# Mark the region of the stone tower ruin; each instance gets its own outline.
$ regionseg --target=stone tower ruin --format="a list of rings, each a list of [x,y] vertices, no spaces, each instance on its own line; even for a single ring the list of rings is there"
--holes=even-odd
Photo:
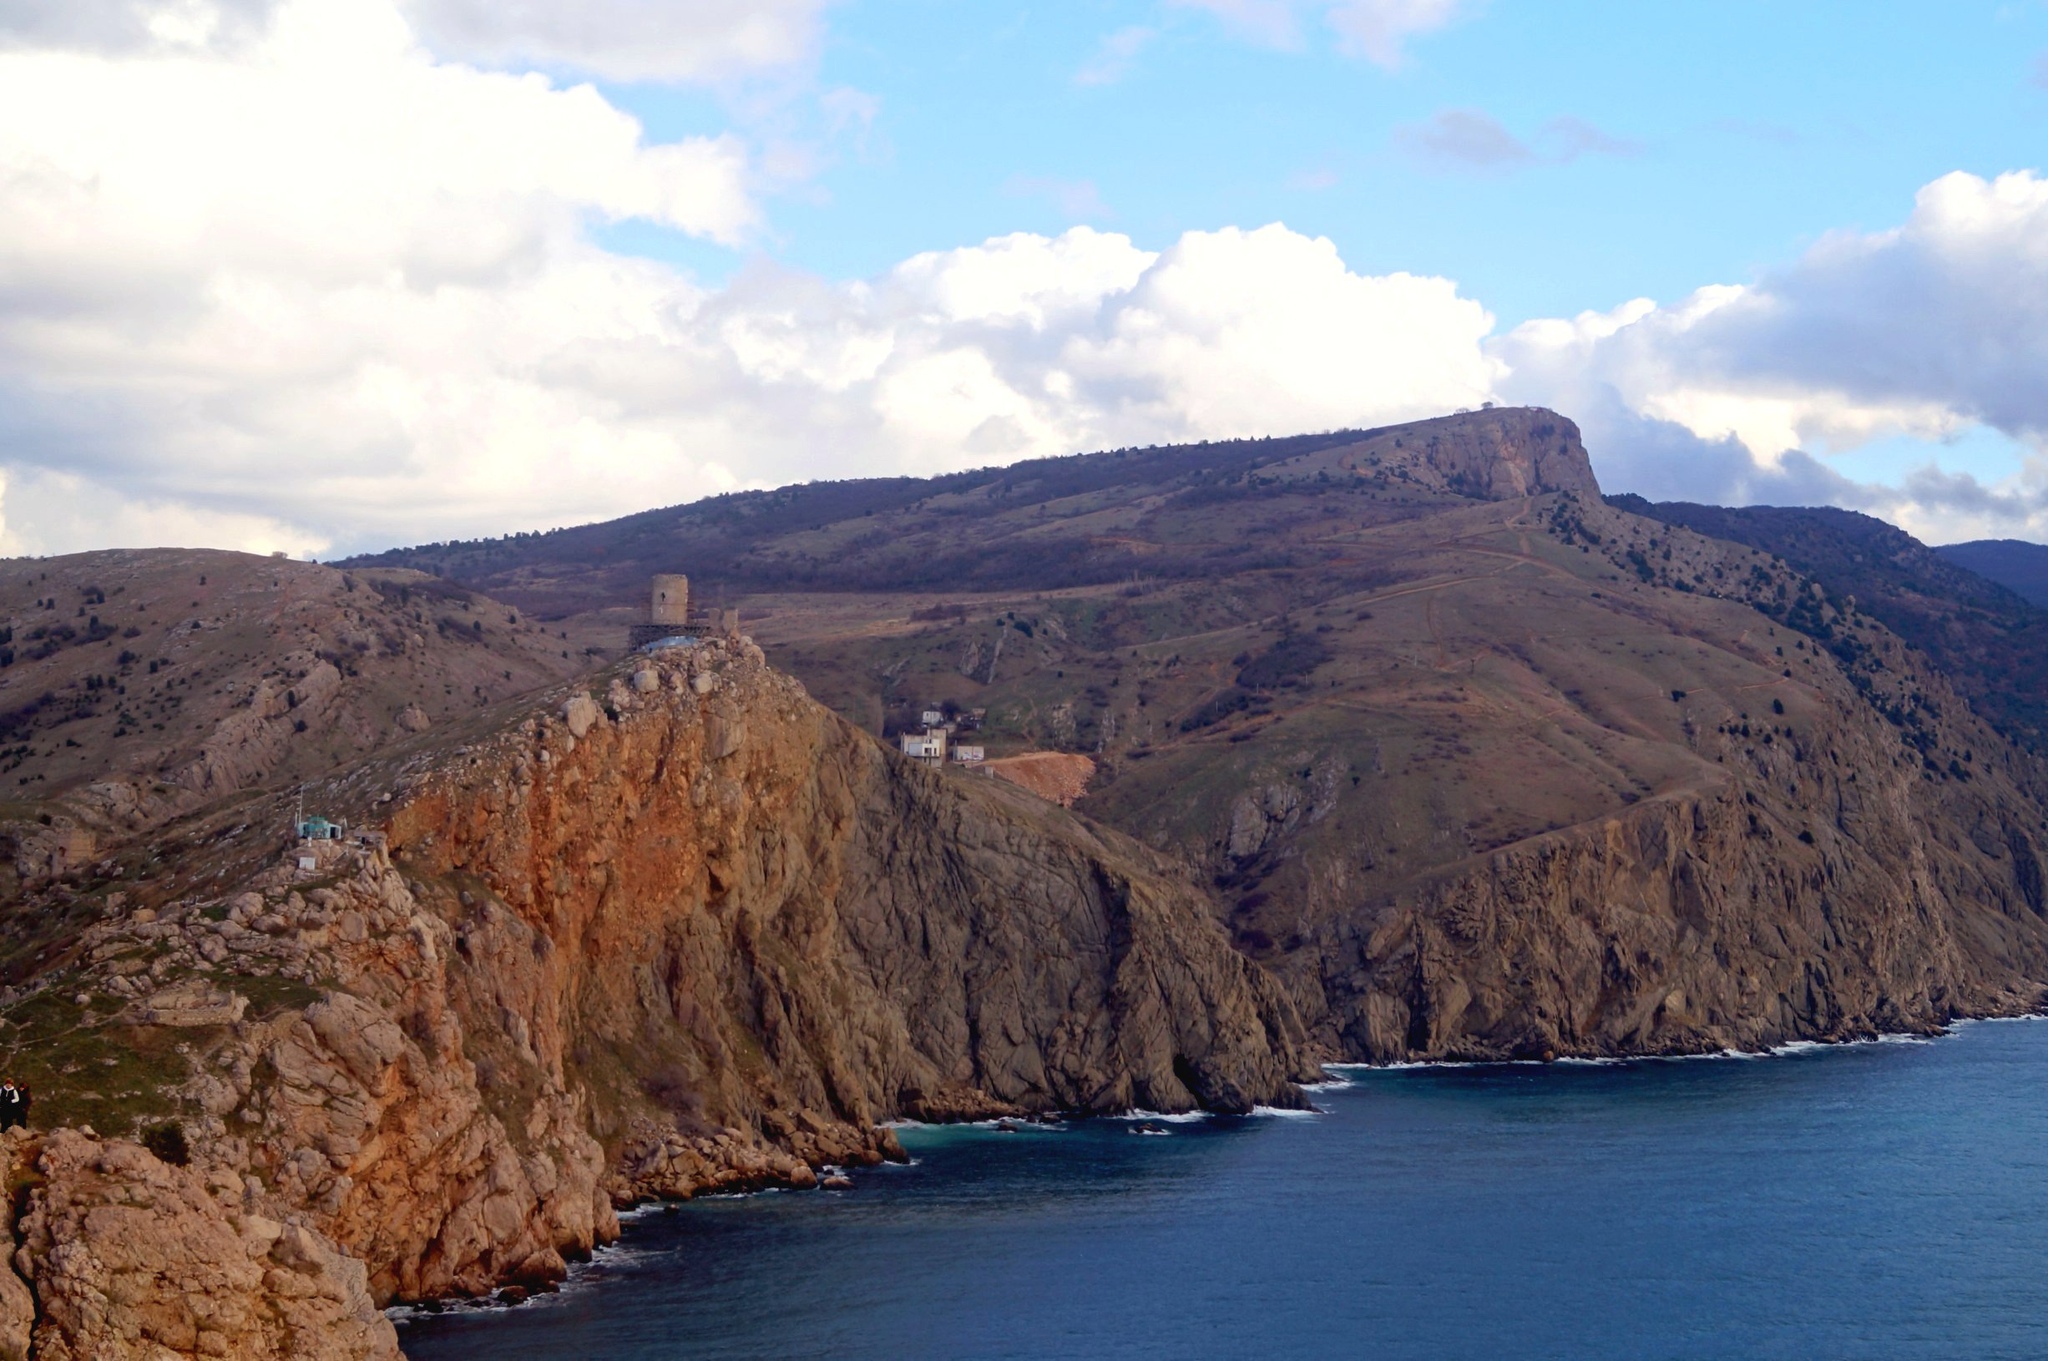
[[[690,607],[688,577],[681,574],[654,574],[650,582],[648,622],[630,628],[630,646],[638,648],[678,637],[691,638],[721,633],[737,635],[739,626],[738,610],[733,609],[720,610],[708,615],[701,613],[693,616]]]
[[[689,585],[687,576],[679,574],[657,574],[652,577],[651,586],[649,624],[653,625],[682,627],[688,624]]]

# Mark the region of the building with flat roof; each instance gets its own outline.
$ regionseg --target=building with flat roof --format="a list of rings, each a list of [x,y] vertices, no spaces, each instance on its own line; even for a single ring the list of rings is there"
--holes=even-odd
[[[900,740],[903,755],[934,765],[943,764],[947,755],[947,734],[942,730],[934,730],[919,734],[903,734]]]

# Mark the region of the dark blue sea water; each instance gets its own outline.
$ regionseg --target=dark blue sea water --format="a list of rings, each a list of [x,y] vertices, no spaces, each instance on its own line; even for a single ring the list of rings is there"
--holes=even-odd
[[[604,1358],[1241,1357],[1271,1355],[1390,1358],[2048,1358],[2048,1022],[1972,1024],[1937,1042],[1871,1044],[1753,1059],[1350,1072],[1351,1086],[1316,1093],[1323,1115],[1174,1123],[1165,1137],[1139,1137],[1122,1121],[1081,1122],[1055,1132],[906,1130],[915,1166],[859,1173],[856,1191],[705,1200],[631,1220],[624,1237],[562,1293],[520,1307],[402,1324],[401,1341],[414,1361]]]

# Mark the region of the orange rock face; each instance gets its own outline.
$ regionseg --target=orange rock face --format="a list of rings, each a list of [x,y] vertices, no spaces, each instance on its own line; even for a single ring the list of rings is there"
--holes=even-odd
[[[1072,753],[1041,752],[987,761],[982,767],[995,777],[1006,780],[1050,801],[1069,807],[1085,794],[1095,771],[1095,762],[1088,757]]]

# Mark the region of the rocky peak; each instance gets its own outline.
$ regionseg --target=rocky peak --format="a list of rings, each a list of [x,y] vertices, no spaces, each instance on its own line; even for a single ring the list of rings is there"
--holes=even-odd
[[[1412,485],[1485,500],[1506,500],[1550,492],[1563,492],[1594,499],[1601,494],[1576,424],[1552,410],[1536,407],[1491,407],[1379,430],[1357,443],[1315,455],[1316,464],[1335,463],[1365,476],[1390,476]]]

